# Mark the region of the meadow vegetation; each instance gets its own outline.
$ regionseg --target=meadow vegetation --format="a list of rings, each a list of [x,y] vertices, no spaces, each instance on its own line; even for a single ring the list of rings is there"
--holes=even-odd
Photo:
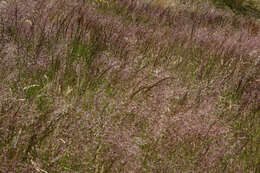
[[[221,0],[181,1],[176,0],[173,4],[168,1],[116,0],[2,0],[0,4],[0,172],[26,172],[61,173],[92,172],[96,173],[115,172],[156,172],[160,173],[207,172],[260,172],[260,25],[258,21],[259,13],[257,3],[242,2],[227,9],[217,8],[231,5]]]

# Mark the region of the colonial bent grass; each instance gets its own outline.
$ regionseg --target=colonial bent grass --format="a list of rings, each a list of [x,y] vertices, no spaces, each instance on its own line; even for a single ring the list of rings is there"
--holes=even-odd
[[[257,18],[257,10],[253,13],[238,13],[240,8],[230,10],[216,8],[213,3],[206,1],[174,1],[108,0],[7,0],[0,2],[0,173],[19,172],[29,173],[39,172],[58,173],[93,172],[98,173],[113,172],[156,172],[160,173],[207,172],[260,172],[260,25]]]

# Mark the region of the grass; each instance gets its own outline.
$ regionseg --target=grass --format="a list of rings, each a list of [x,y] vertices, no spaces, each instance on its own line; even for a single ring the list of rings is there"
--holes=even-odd
[[[184,4],[177,1],[173,7],[163,1],[151,3],[136,0],[84,1],[3,1],[0,5],[0,143],[0,172],[164,172],[258,172],[260,168],[259,151],[260,128],[259,71],[259,25],[255,18],[234,14],[229,11],[218,9],[206,2],[194,3],[188,1]]]

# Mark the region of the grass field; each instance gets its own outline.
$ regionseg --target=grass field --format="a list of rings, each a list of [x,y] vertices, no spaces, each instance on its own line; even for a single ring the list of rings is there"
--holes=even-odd
[[[186,1],[110,0],[10,0],[6,1],[0,0],[0,173],[33,173],[37,172],[48,173],[140,173],[144,172],[165,173],[207,172],[212,173],[260,173],[260,23],[255,13],[241,13],[225,8],[217,8],[212,1]]]

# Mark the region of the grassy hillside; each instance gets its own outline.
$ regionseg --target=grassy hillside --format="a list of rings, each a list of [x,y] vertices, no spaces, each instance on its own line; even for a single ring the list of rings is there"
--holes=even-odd
[[[114,172],[158,172],[163,173],[182,172],[260,172],[260,27],[255,18],[236,14],[226,10],[218,9],[206,2],[194,3],[188,1],[171,4],[165,1],[117,0],[15,0],[5,1],[1,0],[0,5],[0,172],[37,172],[60,173],[93,172],[97,173]]]
[[[257,18],[260,19],[260,2],[256,0],[209,0],[213,2],[213,4],[219,7],[225,8],[226,7],[230,9],[235,13],[240,15],[244,15]]]
[[[260,19],[260,1],[258,0],[138,0],[140,1],[148,3],[155,4],[165,7],[174,6],[178,6],[181,4],[189,4],[206,3],[217,8],[232,12],[238,15],[243,15],[248,17],[252,17],[256,19]]]

